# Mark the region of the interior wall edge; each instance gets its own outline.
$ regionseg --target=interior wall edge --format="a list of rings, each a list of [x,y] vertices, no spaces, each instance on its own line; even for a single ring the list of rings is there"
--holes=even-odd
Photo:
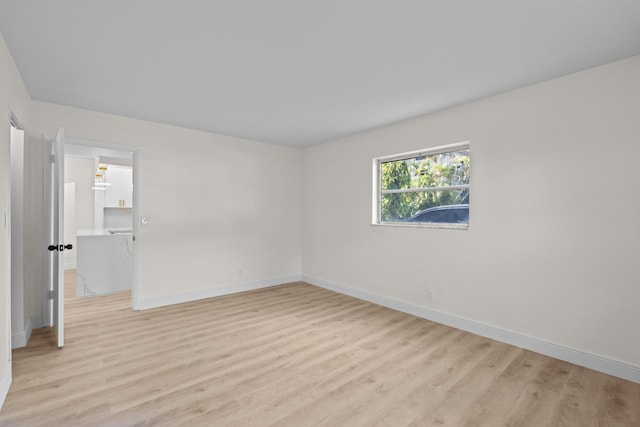
[[[143,310],[189,302],[226,295],[254,290],[300,281],[302,275],[292,275],[266,279],[239,284],[229,285],[213,288],[183,293],[160,297],[147,298],[141,297],[139,305],[135,308],[138,310]]]
[[[28,344],[32,331],[32,318],[27,316],[24,331],[12,334],[11,347],[13,349],[24,347]]]
[[[25,332],[24,330],[25,336],[25,345],[28,343],[33,329],[32,324],[31,318],[30,316],[26,318],[25,323]]]
[[[309,275],[303,274],[301,281],[317,286],[419,317],[442,324],[532,351],[633,382],[640,383],[640,367],[599,355],[589,353],[561,345],[495,327],[409,303],[404,301],[370,292]]]
[[[12,380],[12,364],[10,360],[7,370],[6,368],[0,378],[0,410],[1,410],[7,396]]]
[[[30,317],[31,325],[31,330],[36,329],[42,328],[43,326],[43,318],[41,314],[37,314],[39,315],[34,315]]]

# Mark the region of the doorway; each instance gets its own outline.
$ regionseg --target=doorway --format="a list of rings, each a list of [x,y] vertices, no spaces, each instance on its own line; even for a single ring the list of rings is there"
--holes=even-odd
[[[138,306],[138,229],[138,147],[120,145],[74,138],[67,138],[64,145],[65,155],[65,215],[65,242],[73,242],[73,250],[65,251],[64,270],[76,270],[74,295],[82,299],[131,289],[131,307],[135,310]],[[115,197],[119,203],[110,203],[115,193],[129,195]],[[69,271],[64,276],[69,277]]]

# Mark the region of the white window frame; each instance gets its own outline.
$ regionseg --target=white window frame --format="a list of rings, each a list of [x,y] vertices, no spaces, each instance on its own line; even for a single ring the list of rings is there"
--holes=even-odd
[[[382,196],[383,192],[382,187],[382,163],[425,156],[431,156],[444,153],[465,150],[470,150],[470,141],[456,143],[407,152],[382,157],[374,158],[372,162],[373,177],[372,214],[372,225],[402,227],[438,228],[457,229],[469,229],[469,223],[462,224],[448,223],[435,223],[399,222],[381,221],[382,212]],[[439,190],[451,190],[463,188],[471,188],[471,178],[469,184],[441,187],[436,188]],[[402,189],[398,190],[386,190],[385,193],[397,193],[422,191],[414,189]]]

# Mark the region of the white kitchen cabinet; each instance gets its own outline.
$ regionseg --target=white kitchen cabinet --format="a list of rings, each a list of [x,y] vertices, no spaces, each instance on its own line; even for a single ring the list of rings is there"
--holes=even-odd
[[[111,208],[117,207],[121,208],[132,208],[132,195],[133,191],[132,180],[132,171],[131,167],[110,165],[104,173],[104,181],[108,184],[105,191],[104,208]]]

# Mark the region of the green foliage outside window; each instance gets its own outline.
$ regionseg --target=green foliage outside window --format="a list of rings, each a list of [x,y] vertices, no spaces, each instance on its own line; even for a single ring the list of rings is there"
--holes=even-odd
[[[381,163],[381,221],[403,221],[420,211],[435,206],[469,203],[469,174],[470,164],[469,149],[459,151],[386,162]],[[407,192],[395,193],[385,193],[386,190],[416,190]],[[438,190],[439,187],[466,186],[465,188],[449,189]]]

